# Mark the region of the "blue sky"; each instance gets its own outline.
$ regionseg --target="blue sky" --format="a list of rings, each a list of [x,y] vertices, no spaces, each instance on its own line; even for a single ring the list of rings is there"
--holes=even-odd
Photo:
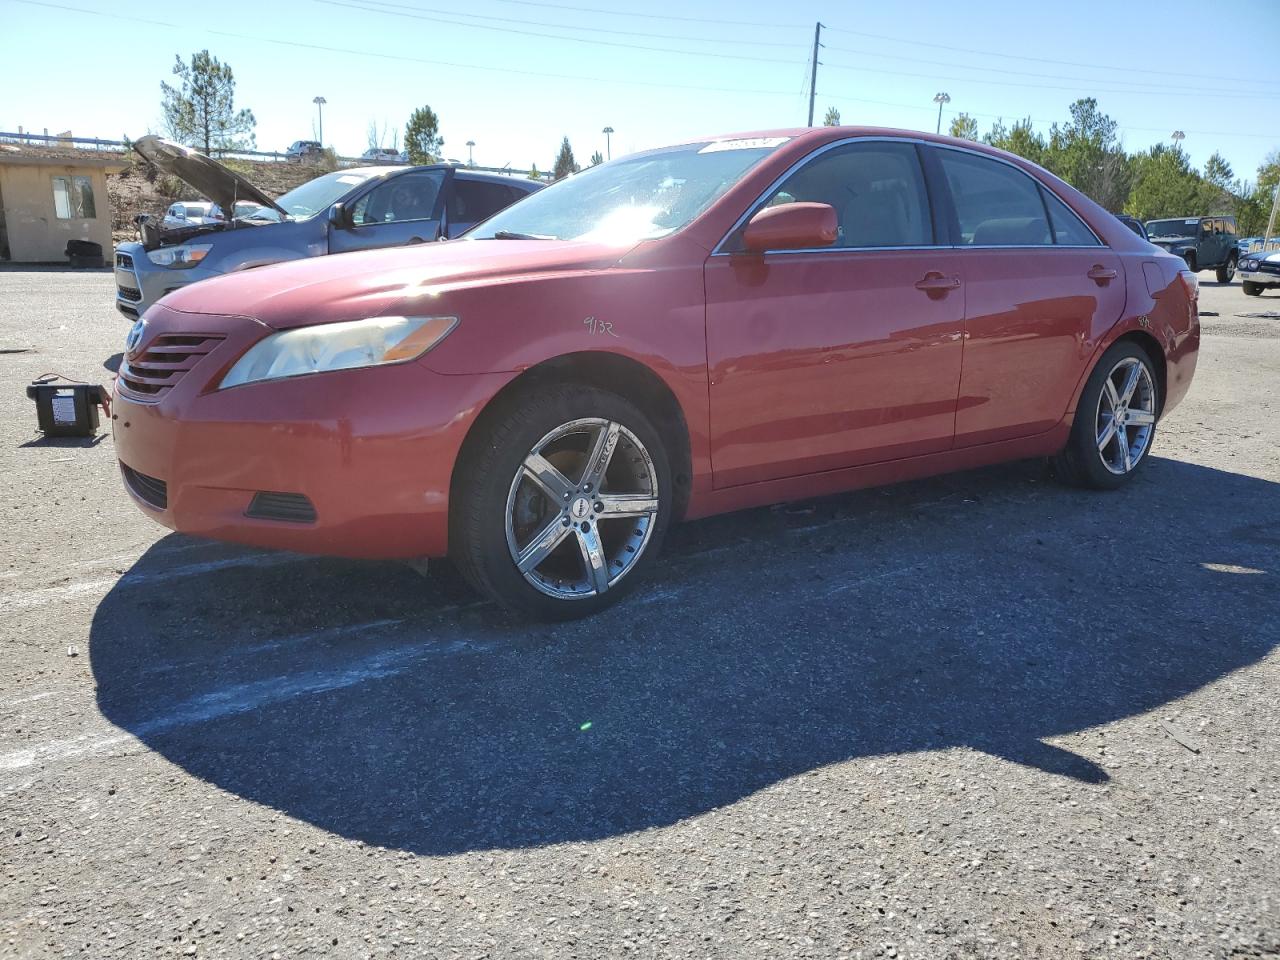
[[[369,123],[399,129],[413,108],[427,102],[439,113],[448,156],[467,159],[466,140],[475,140],[475,161],[486,166],[549,167],[563,135],[569,136],[580,162],[605,145],[602,127],[613,126],[613,155],[710,133],[805,124],[809,62],[815,20],[826,24],[818,74],[817,121],[834,104],[845,122],[933,130],[938,90],[951,94],[942,125],[962,109],[976,115],[984,133],[996,118],[1031,117],[1044,133],[1076,97],[1093,95],[1118,123],[1130,151],[1185,131],[1184,147],[1198,166],[1216,149],[1250,179],[1265,155],[1280,146],[1280,85],[1276,85],[1275,38],[1280,30],[1280,3],[1270,0],[1233,8],[1226,25],[1200,2],[1075,0],[1068,4],[923,0],[904,2],[708,0],[469,0],[464,5],[437,0],[220,0],[196,4],[125,4],[95,0],[0,0],[5,49],[0,60],[0,130],[72,130],[77,136],[137,136],[160,127],[160,81],[168,79],[174,56],[207,47],[236,71],[238,102],[256,113],[259,149],[282,149],[293,140],[313,137],[316,94],[325,96],[324,139],[346,155],[365,150]]]

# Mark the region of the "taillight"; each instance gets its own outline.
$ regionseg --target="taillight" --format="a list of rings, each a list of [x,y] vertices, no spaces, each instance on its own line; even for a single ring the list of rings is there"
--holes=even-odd
[[[1178,277],[1187,296],[1188,300],[1194,303],[1198,300],[1199,283],[1197,275],[1188,270],[1180,270]]]

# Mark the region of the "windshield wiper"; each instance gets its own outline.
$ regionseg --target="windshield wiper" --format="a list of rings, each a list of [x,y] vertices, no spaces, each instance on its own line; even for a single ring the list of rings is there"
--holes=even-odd
[[[504,230],[498,230],[492,234],[491,239],[506,240],[548,240],[557,238],[550,236],[529,234]]]

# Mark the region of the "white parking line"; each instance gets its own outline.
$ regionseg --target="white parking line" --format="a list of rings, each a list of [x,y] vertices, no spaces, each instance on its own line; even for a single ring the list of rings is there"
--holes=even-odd
[[[53,741],[0,755],[0,772],[16,771],[105,751],[119,744],[162,734],[178,729],[252,711],[291,699],[341,689],[374,680],[386,679],[406,672],[426,657],[465,653],[487,653],[496,648],[494,642],[479,643],[460,639],[413,645],[375,653],[338,668],[289,674],[218,688],[193,697],[160,714],[131,725],[128,732],[122,732],[103,718],[98,718],[102,731]]]
[[[925,564],[914,564],[908,566],[844,582],[835,586],[822,595],[826,598],[854,589],[865,584],[917,571],[923,568]]]
[[[132,587],[203,574],[219,570],[240,567],[264,567],[313,559],[302,555],[287,553],[274,553],[232,557],[141,573],[130,572],[118,577],[101,578],[0,595],[0,612],[9,612],[56,603],[87,594],[104,594],[114,587]]]

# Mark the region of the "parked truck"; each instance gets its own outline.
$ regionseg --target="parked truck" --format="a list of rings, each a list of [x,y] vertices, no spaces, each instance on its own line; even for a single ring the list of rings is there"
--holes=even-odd
[[[1214,268],[1218,283],[1229,283],[1234,277],[1238,260],[1237,229],[1235,218],[1228,216],[1212,216],[1151,220],[1146,223],[1146,229],[1150,242],[1184,259],[1192,273]]]

